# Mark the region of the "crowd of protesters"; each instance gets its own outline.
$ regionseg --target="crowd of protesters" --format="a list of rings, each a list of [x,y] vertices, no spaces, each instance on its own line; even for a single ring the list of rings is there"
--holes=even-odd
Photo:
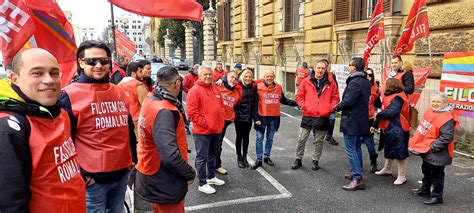
[[[435,93],[431,98],[431,107],[423,116],[412,137],[409,136],[411,104],[408,97],[414,92],[414,81],[410,66],[404,66],[400,56],[392,57],[392,70],[380,88],[374,78],[374,70],[366,69],[363,58],[353,58],[350,62],[346,88],[340,97],[335,74],[329,72],[329,59],[320,59],[312,68],[306,63],[296,71],[298,89],[294,100],[286,97],[281,85],[275,81],[275,71],[264,71],[263,79],[256,79],[252,69],[236,64],[233,70],[225,71],[220,63],[215,67],[195,65],[183,79],[176,69],[168,66],[158,70],[155,83],[151,78],[151,65],[149,61],[128,62],[126,58],[119,57],[112,63],[110,49],[103,43],[96,41],[84,41],[77,50],[77,75],[70,84],[61,87],[58,61],[48,52],[37,48],[21,51],[13,59],[13,72],[11,78],[0,80],[0,183],[1,191],[0,212],[121,212],[128,182],[134,185],[135,195],[151,203],[154,212],[184,212],[184,202],[188,189],[197,175],[199,192],[207,194],[216,193],[216,186],[227,184],[215,174],[225,175],[229,173],[222,165],[222,151],[228,126],[234,123],[236,134],[235,142],[238,168],[258,169],[265,165],[274,166],[271,156],[274,137],[280,126],[280,104],[298,107],[302,112],[302,119],[295,142],[295,160],[290,169],[302,168],[306,141],[311,137],[315,147],[312,155],[311,170],[318,170],[324,142],[338,146],[332,134],[337,111],[341,114],[340,130],[343,134],[344,148],[351,169],[344,177],[351,182],[341,187],[345,190],[362,190],[366,185],[363,173],[361,143],[366,144],[371,163],[370,173],[380,176],[392,176],[392,165],[396,162],[398,175],[393,185],[402,185],[407,181],[406,160],[410,152],[423,158],[422,172],[424,176],[421,188],[414,191],[414,195],[426,198],[424,204],[438,204],[443,202],[444,168],[452,162],[454,130],[458,122],[444,93]],[[377,153],[374,142],[374,134],[378,128],[381,135],[378,148],[384,150],[385,163],[381,170],[377,169]],[[252,125],[256,132],[255,144],[256,162],[250,166],[247,159]],[[190,122],[196,157],[193,168],[189,162],[187,134]],[[186,107],[180,97],[183,89],[186,94]]]

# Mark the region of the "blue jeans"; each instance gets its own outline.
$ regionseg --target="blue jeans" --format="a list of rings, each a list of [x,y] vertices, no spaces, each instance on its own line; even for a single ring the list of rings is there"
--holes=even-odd
[[[378,154],[377,153],[375,149],[374,138],[373,139],[374,135],[372,134],[370,134],[370,135],[362,137],[362,142],[366,145],[368,152],[370,156],[374,156]]]
[[[344,134],[344,139],[345,145],[344,149],[349,161],[349,163],[351,167],[353,178],[356,180],[360,180],[362,177],[362,160],[361,143],[360,136],[354,135],[350,135]]]
[[[270,155],[272,147],[274,135],[276,131],[276,125],[277,123],[275,119],[271,119],[266,125],[266,138],[265,149],[265,154],[264,152],[265,157],[270,157]],[[262,160],[263,148],[263,142],[265,131],[265,130],[263,131],[256,131],[256,148],[257,160]]]
[[[198,176],[199,181],[199,185],[202,186],[207,183],[207,179],[211,179],[215,177],[215,171],[216,159],[219,152],[221,140],[221,134],[210,134],[206,135],[198,134],[193,134],[194,142],[195,142],[196,154],[195,166]]]
[[[327,138],[331,138],[333,134],[333,131],[335,126],[335,122],[336,116],[335,112],[334,112],[330,114],[329,121],[329,129],[328,129],[326,134],[327,136]]]
[[[109,183],[95,183],[91,185],[86,188],[86,203],[87,213],[94,213],[113,212],[111,213],[119,212],[123,212],[124,203],[125,195],[127,187],[127,183],[129,175],[128,171],[121,179],[115,182]]]

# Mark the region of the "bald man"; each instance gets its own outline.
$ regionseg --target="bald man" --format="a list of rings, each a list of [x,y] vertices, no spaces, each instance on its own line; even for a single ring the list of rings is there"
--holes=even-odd
[[[60,93],[60,74],[57,60],[46,50],[35,48],[18,53],[13,60],[13,70],[11,79],[0,79],[0,187],[3,191],[0,195],[0,212],[85,212],[85,184],[81,176],[74,145],[71,138],[71,125],[66,111],[62,110],[57,101]]]
[[[281,86],[274,81],[275,77],[275,73],[272,71],[267,71],[264,75],[264,80],[256,85],[257,94],[255,97],[253,115],[255,123],[254,127],[257,131],[256,144],[257,162],[250,168],[256,169],[262,166],[262,158],[264,154],[263,162],[270,166],[274,166],[274,164],[270,158],[271,149],[272,147],[274,134],[278,130],[280,123],[280,103],[291,106],[297,106],[297,104],[294,100],[288,99],[285,97]],[[266,130],[267,131],[265,149],[263,152],[263,141]]]

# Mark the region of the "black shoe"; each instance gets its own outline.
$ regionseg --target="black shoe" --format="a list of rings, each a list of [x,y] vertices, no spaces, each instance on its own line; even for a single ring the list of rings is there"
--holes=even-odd
[[[332,136],[330,137],[327,136],[325,140],[331,145],[333,145],[337,146],[339,144]]]
[[[313,165],[311,169],[315,171],[320,169],[319,164],[318,166],[318,162],[319,161],[313,160]]]
[[[262,167],[262,161],[258,160],[257,160],[253,166],[252,165],[251,169],[255,169],[254,170],[260,167]]]
[[[242,156],[238,156],[237,163],[238,163],[238,167],[241,168],[245,168],[245,165],[244,165]]]
[[[243,163],[245,167],[249,167],[249,164],[247,160],[247,156],[245,153],[242,157]]]
[[[371,166],[371,168],[370,173],[373,174],[377,171],[378,171],[377,166],[377,160],[378,154],[377,154],[373,156],[370,156]]]
[[[413,189],[412,192],[413,195],[420,197],[429,198],[431,197],[431,193],[428,191],[424,191],[420,189]]]
[[[422,202],[425,204],[428,205],[442,204],[443,202],[442,198],[434,197],[432,197]]]
[[[301,159],[296,159],[292,167],[290,168],[294,170],[301,168],[299,167],[302,167],[302,163]]]
[[[270,166],[274,166],[274,164],[269,157],[265,157],[267,158],[264,158],[264,163],[265,163]]]

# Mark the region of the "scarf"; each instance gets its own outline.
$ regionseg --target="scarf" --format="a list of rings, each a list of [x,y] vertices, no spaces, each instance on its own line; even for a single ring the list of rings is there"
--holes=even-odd
[[[153,95],[158,97],[161,99],[167,100],[175,106],[176,106],[182,115],[185,123],[188,121],[182,104],[180,100],[178,100],[175,96],[170,93],[158,83],[157,82]]]

